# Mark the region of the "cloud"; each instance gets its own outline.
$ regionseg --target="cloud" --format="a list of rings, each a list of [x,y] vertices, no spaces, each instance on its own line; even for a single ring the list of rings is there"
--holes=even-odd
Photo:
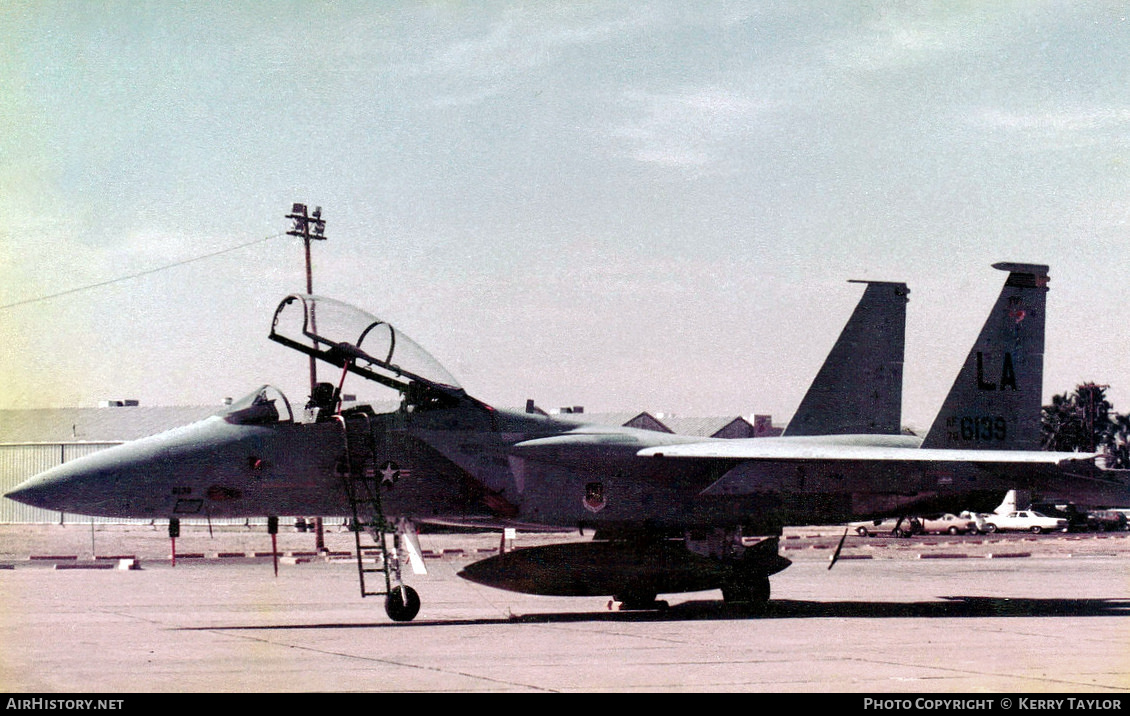
[[[980,107],[970,113],[968,121],[973,126],[1010,136],[1019,140],[1012,145],[1040,151],[1070,149],[1096,145],[1125,147],[1127,143],[1126,133],[1130,126],[1130,107],[1087,107],[1063,107],[1041,111],[1023,112],[994,107]]]
[[[442,77],[498,80],[522,75],[536,69],[555,65],[569,52],[629,35],[647,22],[641,11],[608,18],[592,15],[583,7],[579,9],[567,4],[557,8],[510,8],[495,16],[484,16],[478,9],[470,16],[449,18],[447,22],[438,23],[428,36],[420,38],[426,49],[422,57],[399,64],[396,69],[409,76]]]
[[[774,110],[774,103],[757,101],[740,92],[719,86],[710,86],[671,93],[630,92],[624,96],[623,103],[633,117],[612,130],[611,135],[629,147],[623,153],[640,162],[686,168],[704,168],[725,158],[725,143],[732,138],[752,130],[754,117]]]
[[[1063,109],[1052,111],[1033,113],[1012,112],[995,108],[983,108],[976,115],[979,123],[986,127],[1025,132],[1043,132],[1048,131],[1061,132],[1085,132],[1095,130],[1120,129],[1130,124],[1130,108],[1093,107],[1089,108]]]

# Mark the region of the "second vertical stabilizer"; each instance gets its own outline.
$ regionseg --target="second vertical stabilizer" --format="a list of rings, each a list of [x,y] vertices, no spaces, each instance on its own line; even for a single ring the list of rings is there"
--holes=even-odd
[[[923,444],[922,448],[937,448],[1039,450],[1048,265],[997,263],[992,267],[1010,272],[1002,291]]]

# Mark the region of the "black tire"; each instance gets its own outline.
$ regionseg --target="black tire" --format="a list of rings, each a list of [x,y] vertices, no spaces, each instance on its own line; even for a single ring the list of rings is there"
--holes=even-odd
[[[1039,534],[1043,532],[1043,528],[1037,525],[1030,528],[1030,532],[1033,534]]]
[[[657,593],[646,588],[642,587],[629,587],[620,593],[613,595],[613,600],[621,603],[621,608],[629,610],[643,610],[656,608],[656,604]]]
[[[994,533],[998,531],[998,529],[996,525],[992,523],[987,523],[984,530],[988,533]]]
[[[393,588],[386,598],[385,605],[386,613],[393,621],[404,622],[412,621],[418,613],[421,605],[420,598],[415,590],[409,586],[404,585]]]
[[[744,575],[727,582],[722,588],[723,600],[727,603],[734,603],[746,605],[763,606],[770,600],[771,588],[769,577],[765,575]]]
[[[948,529],[948,533],[951,535],[957,535],[961,532],[960,531],[956,526],[952,526]]]
[[[859,526],[861,527],[857,527],[856,531],[859,536],[867,537],[871,536],[867,528],[863,526]]]

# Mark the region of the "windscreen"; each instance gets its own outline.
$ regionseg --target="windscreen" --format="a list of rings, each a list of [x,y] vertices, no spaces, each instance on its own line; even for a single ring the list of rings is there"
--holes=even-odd
[[[280,390],[270,385],[264,385],[233,403],[217,414],[230,423],[243,425],[276,423],[277,422],[291,422],[293,418],[289,402]]]

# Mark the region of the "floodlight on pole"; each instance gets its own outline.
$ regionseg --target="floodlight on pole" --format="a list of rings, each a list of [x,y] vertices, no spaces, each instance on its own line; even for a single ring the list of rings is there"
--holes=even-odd
[[[289,235],[299,237],[304,240],[305,251],[306,293],[312,294],[311,240],[325,240],[325,221],[321,218],[322,208],[317,206],[313,213],[308,216],[306,204],[298,203],[293,203],[291,213],[285,216],[293,222]],[[310,382],[311,395],[317,382],[315,358],[311,357],[309,362]]]
[[[325,221],[321,218],[322,210],[320,206],[315,208],[312,214],[307,215],[307,205],[300,203],[293,203],[291,213],[285,217],[293,221],[291,230],[286,233],[292,236],[301,237],[305,242],[306,294],[312,294],[311,240],[325,240]],[[326,552],[322,517],[315,517],[316,548],[319,553]],[[313,396],[317,382],[316,361],[312,355],[309,362],[310,395]],[[316,333],[316,318],[312,310],[311,315],[311,330]]]

